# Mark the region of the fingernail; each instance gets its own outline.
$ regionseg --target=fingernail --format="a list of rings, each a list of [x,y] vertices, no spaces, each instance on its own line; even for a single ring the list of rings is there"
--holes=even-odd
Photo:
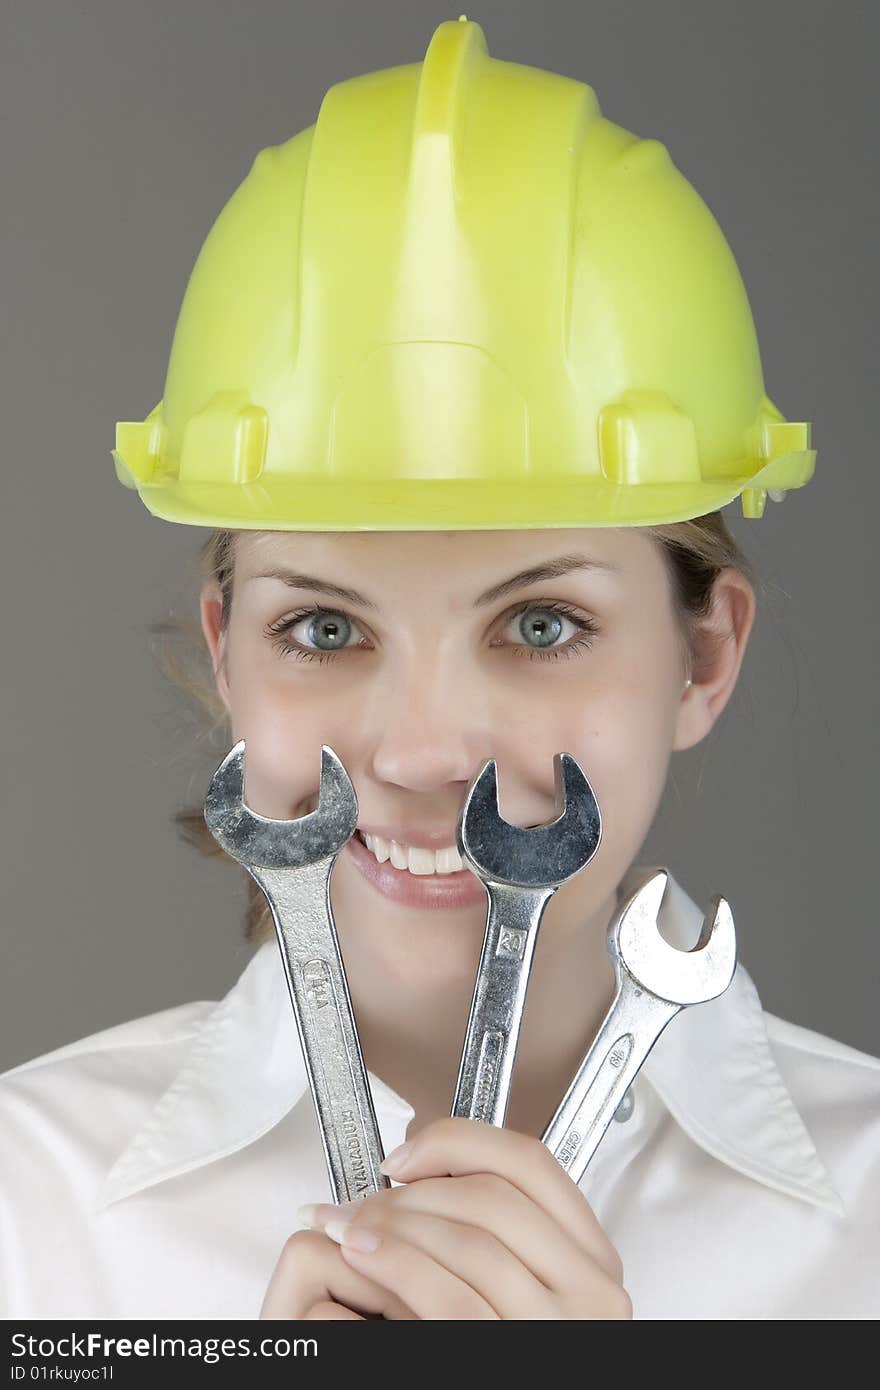
[[[358,1200],[339,1203],[334,1206],[329,1207],[328,1210],[346,1221],[352,1219],[354,1215],[362,1209],[363,1198]]]
[[[405,1166],[412,1152],[412,1142],[407,1142],[394,1149],[383,1161],[380,1165],[380,1170],[387,1175],[398,1175]]]
[[[297,1216],[301,1223],[312,1227],[323,1226],[327,1220],[340,1218],[351,1219],[361,1207],[361,1201],[356,1201],[336,1204],[328,1203],[309,1204],[301,1206],[297,1212]]]
[[[377,1249],[380,1243],[380,1238],[376,1232],[367,1229],[354,1226],[349,1222],[335,1220],[327,1223],[324,1228],[326,1234],[340,1245],[366,1253],[370,1253]]]

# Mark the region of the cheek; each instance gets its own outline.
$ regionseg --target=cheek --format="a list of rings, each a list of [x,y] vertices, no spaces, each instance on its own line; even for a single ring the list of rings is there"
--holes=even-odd
[[[320,747],[327,739],[326,704],[302,691],[279,666],[282,662],[258,653],[251,660],[242,648],[230,660],[230,704],[232,743],[245,739],[245,801],[257,813],[273,819],[293,818],[304,812],[304,804],[317,793],[320,777]]]
[[[662,703],[643,689],[618,685],[608,699],[592,698],[579,720],[560,722],[554,730],[554,747],[573,753],[589,780],[600,809],[602,832],[600,846],[587,868],[559,890],[549,905],[548,916],[553,923],[563,922],[570,913],[580,920],[615,896],[620,881],[637,857],[652,822],[663,791],[670,755],[670,735],[664,720]]]
[[[572,752],[591,783],[602,817],[603,835],[599,853],[604,859],[635,851],[647,832],[663,791],[671,752],[671,731],[664,703],[643,684],[619,685],[606,697],[588,701],[579,720],[560,723],[556,729],[557,748]]]

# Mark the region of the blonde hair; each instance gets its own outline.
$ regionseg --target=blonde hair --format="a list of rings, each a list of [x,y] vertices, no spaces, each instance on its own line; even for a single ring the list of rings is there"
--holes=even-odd
[[[720,510],[690,520],[640,529],[656,541],[665,560],[671,583],[671,594],[679,634],[682,677],[696,673],[698,656],[696,638],[700,623],[710,613],[715,579],[728,566],[739,570],[755,588],[759,587],[753,566],[729,530]],[[150,626],[160,640],[160,665],[167,678],[193,701],[202,719],[198,736],[212,742],[218,739],[222,758],[232,742],[228,712],[218,692],[206,642],[199,623],[169,617]],[[236,534],[234,530],[214,530],[200,549],[197,560],[199,586],[211,581],[218,586],[222,601],[221,626],[224,631],[229,623],[232,601]],[[275,938],[274,926],[265,896],[250,875],[243,868],[246,896],[243,927],[243,938],[254,946]],[[228,858],[205,825],[203,804],[180,809],[173,818],[182,839],[206,856]],[[183,648],[175,653],[174,642]]]

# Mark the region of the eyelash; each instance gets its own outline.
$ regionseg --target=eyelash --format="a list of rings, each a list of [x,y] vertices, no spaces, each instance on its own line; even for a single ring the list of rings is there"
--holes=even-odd
[[[541,650],[526,648],[525,644],[519,644],[513,655],[519,655],[521,651],[526,651],[529,660],[556,660],[563,656],[568,657],[583,649],[590,650],[593,644],[590,639],[599,634],[599,627],[593,619],[580,616],[566,604],[550,601],[531,600],[523,603],[506,615],[506,623],[532,608],[557,613],[573,622],[582,635],[561,648]],[[334,659],[346,651],[358,650],[354,647],[331,652],[319,652],[287,641],[285,634],[306,617],[337,614],[343,611],[318,605],[300,611],[266,627],[265,634],[284,657],[289,655],[299,660],[323,662]]]

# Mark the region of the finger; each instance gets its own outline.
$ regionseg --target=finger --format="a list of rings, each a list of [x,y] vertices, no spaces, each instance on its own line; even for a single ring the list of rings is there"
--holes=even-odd
[[[349,1245],[344,1227],[340,1252],[346,1261],[402,1293],[420,1319],[466,1320],[495,1318],[507,1320],[616,1320],[633,1318],[632,1301],[617,1278],[611,1276],[588,1255],[582,1254],[570,1286],[553,1292],[545,1287],[495,1238],[476,1228],[420,1214],[409,1215],[409,1229],[398,1211],[391,1230],[382,1229],[378,1247],[366,1253]],[[367,1219],[359,1217],[348,1226],[367,1229]],[[378,1227],[371,1221],[369,1231],[379,1235]]]
[[[317,1303],[303,1315],[303,1320],[366,1320],[361,1316],[352,1310],[330,1300],[324,1300]]]
[[[341,1304],[361,1314],[380,1314],[388,1320],[413,1320],[413,1311],[386,1286],[372,1282],[367,1275],[358,1273],[341,1258],[339,1247],[321,1231],[295,1231],[286,1241],[272,1275],[260,1313],[260,1319],[300,1319],[311,1306],[327,1300]]]
[[[408,1213],[439,1217],[483,1230],[506,1248],[544,1287],[560,1294],[582,1282],[585,1276],[585,1257],[612,1278],[622,1282],[622,1261],[607,1240],[597,1241],[588,1250],[519,1188],[493,1173],[478,1173],[450,1178],[425,1178],[375,1194],[355,1204],[343,1215],[360,1225],[360,1216],[371,1229],[405,1232],[396,1217]],[[314,1224],[321,1226],[340,1217],[340,1207],[328,1204],[315,1207]]]
[[[391,1168],[387,1161],[381,1166],[396,1180],[405,1184],[424,1177],[486,1173],[494,1173],[508,1181],[543,1210],[589,1254],[611,1271],[620,1268],[620,1258],[579,1187],[561,1167],[550,1151],[538,1138],[464,1117],[444,1117],[429,1124],[414,1137],[405,1164]]]
[[[361,1270],[407,1303],[417,1317],[426,1320],[497,1320],[500,1315],[488,1300],[464,1277],[419,1245],[387,1232],[382,1235],[379,1247],[369,1252],[356,1250],[343,1243],[339,1249],[343,1259],[357,1270]],[[409,1233],[436,1251],[444,1252],[450,1264],[460,1269],[475,1268],[473,1249],[466,1259],[462,1257],[463,1246],[475,1244],[470,1238],[481,1234],[468,1227],[455,1228],[455,1223],[428,1216],[421,1216],[412,1220],[422,1224]],[[432,1232],[425,1236],[424,1226],[446,1226],[446,1233]],[[507,1251],[507,1261],[512,1267],[515,1263]],[[522,1274],[528,1278],[528,1271],[520,1267]],[[483,1232],[484,1242],[490,1239]]]

